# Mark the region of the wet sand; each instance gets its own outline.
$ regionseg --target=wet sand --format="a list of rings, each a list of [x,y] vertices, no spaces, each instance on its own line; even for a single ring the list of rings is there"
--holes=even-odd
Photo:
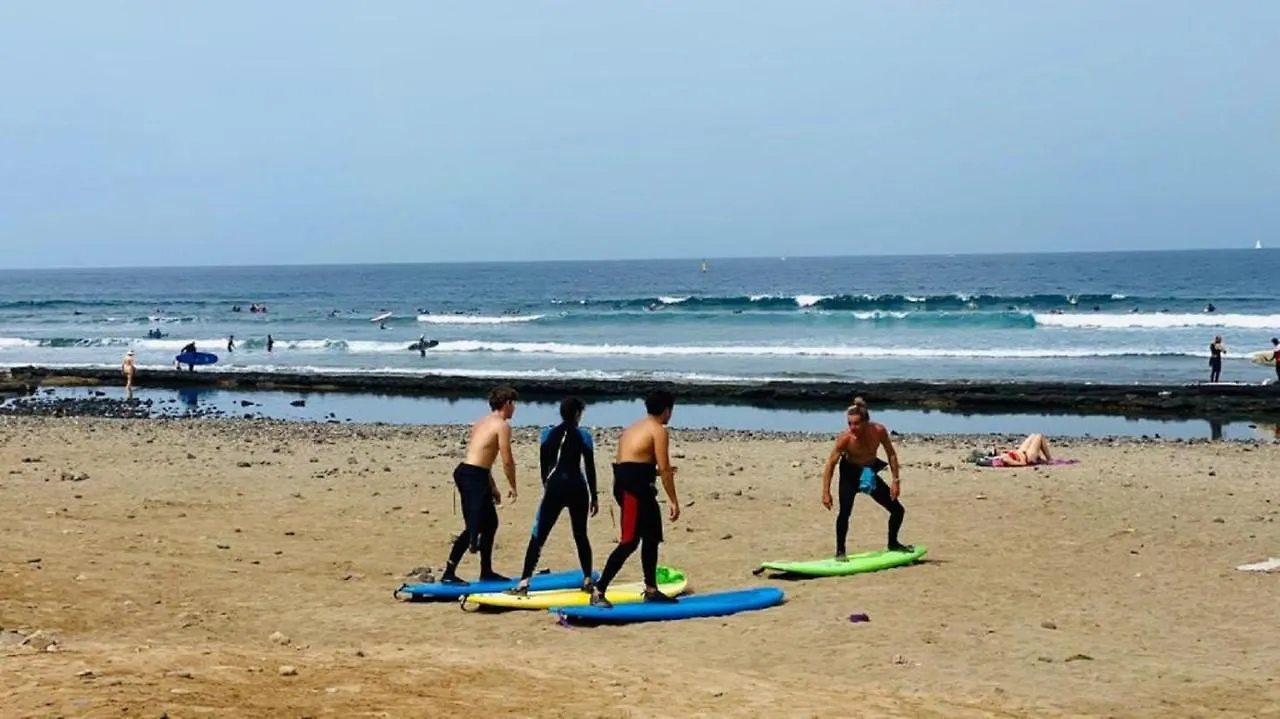
[[[460,457],[465,428],[341,426],[257,422],[7,418],[0,420],[0,628],[0,716],[235,716],[557,716],[1252,717],[1280,715],[1280,644],[1276,629],[1280,575],[1242,573],[1235,566],[1280,555],[1280,448],[1263,445],[1075,441],[1057,451],[1082,463],[1036,470],[983,470],[961,462],[973,445],[958,439],[900,438],[907,516],[903,539],[930,547],[927,563],[851,578],[785,582],[751,576],[761,560],[813,558],[831,553],[833,516],[819,505],[820,473],[828,439],[748,433],[675,432],[684,516],[668,528],[661,560],[688,572],[696,592],[772,584],[787,590],[786,605],[734,617],[618,627],[562,629],[547,613],[464,614],[455,604],[399,604],[390,595],[412,567],[441,564],[462,520],[454,514],[450,471]],[[502,508],[496,555],[500,571],[517,572],[538,496],[533,434],[519,432],[520,502]],[[882,547],[886,514],[863,497],[854,511],[850,550]],[[572,568],[575,553],[564,521],[542,556],[544,567]],[[612,547],[616,532],[604,507],[591,528],[598,567]],[[613,433],[605,432],[601,457],[611,457]],[[639,578],[637,555],[622,578]],[[854,612],[870,614],[870,623],[849,623]]]

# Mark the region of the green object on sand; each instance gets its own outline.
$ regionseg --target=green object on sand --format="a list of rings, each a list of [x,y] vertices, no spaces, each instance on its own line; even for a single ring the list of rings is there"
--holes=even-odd
[[[927,553],[927,548],[917,544],[911,552],[905,552],[884,550],[869,552],[848,556],[846,561],[839,561],[834,558],[795,562],[768,562],[761,564],[761,568],[786,573],[820,577],[849,575],[876,571],[910,564],[917,561]]]

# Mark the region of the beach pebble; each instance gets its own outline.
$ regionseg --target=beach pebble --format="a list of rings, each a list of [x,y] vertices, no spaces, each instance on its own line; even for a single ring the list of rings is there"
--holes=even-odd
[[[86,669],[81,671],[77,672],[75,676],[79,678],[90,679],[95,678],[95,673],[91,670]]]
[[[289,665],[279,666],[278,672],[280,676],[296,676],[298,672],[297,668],[293,666]]]
[[[1044,629],[1051,630],[1057,630],[1058,628],[1055,622],[1047,620],[1041,622],[1040,626]]]
[[[1221,524],[1225,523],[1225,519],[1222,517],[1214,517],[1212,521],[1213,521],[1213,523]]]
[[[287,645],[291,643],[291,639],[287,636],[277,630],[269,636],[269,640],[274,643],[281,645]]]

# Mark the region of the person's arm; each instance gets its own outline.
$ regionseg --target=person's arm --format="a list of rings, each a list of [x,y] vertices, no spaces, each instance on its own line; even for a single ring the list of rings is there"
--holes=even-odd
[[[509,424],[504,421],[501,425],[499,432],[499,448],[502,459],[504,472],[507,478],[510,487],[508,497],[514,502],[517,498],[518,494],[516,478],[516,468],[511,445],[512,430]]]
[[[669,454],[669,437],[666,427],[661,427],[654,435],[654,449],[660,475],[669,503],[669,514],[671,521],[676,521],[680,514],[680,508],[674,482],[675,469],[671,464]]]
[[[896,500],[900,492],[900,470],[898,457],[892,443],[889,431],[882,426],[881,429],[881,443],[885,450],[891,473],[892,479],[890,490],[892,498]]]
[[[588,430],[579,429],[583,442],[583,460],[585,467],[585,471],[590,493],[592,514],[598,511],[597,477],[594,457],[593,438]]]
[[[831,492],[831,486],[835,469],[843,452],[845,436],[843,433],[835,442],[824,467],[823,475],[822,494],[822,502],[825,508],[831,509],[833,502]]]

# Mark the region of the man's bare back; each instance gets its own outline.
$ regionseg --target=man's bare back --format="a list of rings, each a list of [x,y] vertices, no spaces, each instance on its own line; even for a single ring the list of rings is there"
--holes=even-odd
[[[669,454],[669,437],[666,424],[657,416],[647,415],[626,428],[619,439],[616,459],[616,463],[633,463],[656,465],[669,501],[669,515],[672,522],[680,516],[679,504],[674,483],[675,467],[671,465]]]
[[[502,457],[504,473],[507,478],[509,486],[508,498],[514,502],[518,497],[515,466],[511,444],[511,428],[508,420],[499,409],[481,418],[474,423],[470,431],[465,463],[490,471],[500,453]],[[495,502],[501,504],[501,495],[491,473],[490,483]]]
[[[491,469],[499,453],[502,434],[510,435],[510,424],[498,414],[491,413],[479,419],[472,425],[469,435],[467,452],[465,462],[472,465],[486,469]]]
[[[658,443],[667,444],[667,428],[655,417],[647,416],[626,427],[619,439],[616,457],[617,462],[632,462],[646,464],[658,464]]]

